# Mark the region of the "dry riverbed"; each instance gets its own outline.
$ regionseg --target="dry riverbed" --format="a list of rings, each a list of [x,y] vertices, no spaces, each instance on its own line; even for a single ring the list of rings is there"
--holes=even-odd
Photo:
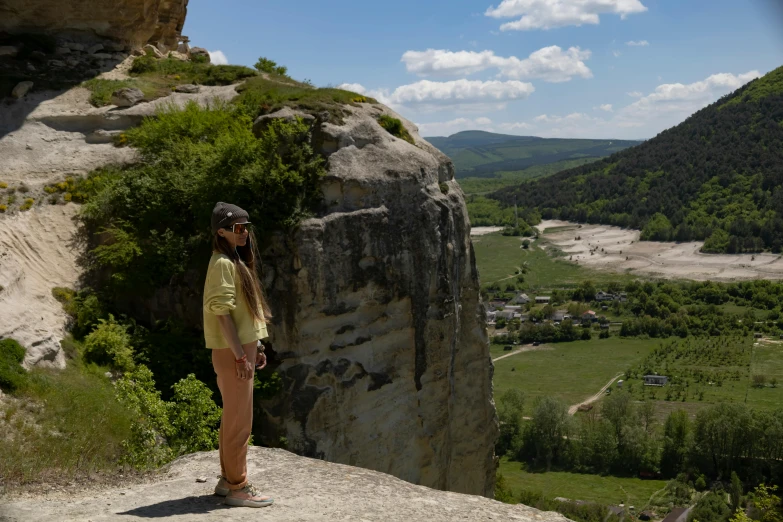
[[[769,253],[755,254],[704,254],[699,252],[704,242],[674,243],[639,241],[640,231],[604,225],[580,225],[564,221],[548,220],[536,226],[550,245],[565,253],[565,259],[593,269],[599,269],[672,279],[731,281],[758,279],[783,279],[783,258],[779,255]]]

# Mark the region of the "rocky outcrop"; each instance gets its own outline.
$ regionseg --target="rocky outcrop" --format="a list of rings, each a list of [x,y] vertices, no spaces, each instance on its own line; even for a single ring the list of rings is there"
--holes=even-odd
[[[315,142],[328,155],[329,171],[322,185],[325,209],[321,216],[304,221],[294,235],[277,237],[264,253],[266,284],[275,314],[271,340],[281,361],[278,371],[284,378],[284,391],[275,399],[257,405],[258,427],[272,444],[284,435],[289,448],[308,456],[379,470],[428,487],[491,496],[494,478],[493,448],[498,429],[492,397],[492,365],[489,357],[484,308],[479,297],[479,286],[464,200],[449,159],[418,136],[415,126],[403,120],[417,145],[393,137],[376,122],[382,112],[399,117],[384,106],[364,104],[359,107],[345,107],[344,125],[321,123],[315,130]]]
[[[53,0],[1,0],[0,5],[0,30],[12,33],[28,32],[67,36],[89,40],[97,37],[121,41],[134,45],[160,42],[167,47],[176,49],[185,19],[188,0],[120,0],[108,2],[95,0],[62,2]]]
[[[136,518],[169,521],[207,522],[272,520],[276,522],[327,521],[444,522],[461,521],[568,522],[562,515],[552,512],[544,512],[522,505],[512,505],[480,497],[436,490],[408,483],[383,473],[300,457],[283,450],[251,447],[248,454],[248,477],[265,494],[276,499],[272,506],[260,509],[228,508],[220,497],[213,495],[219,469],[217,451],[187,455],[175,461],[156,477],[144,483],[131,483],[114,486],[108,491],[81,491],[75,494],[50,492],[45,498],[9,498],[0,503],[0,521],[17,522],[34,520],[79,521],[106,521]],[[206,483],[198,482],[199,477],[206,477]]]

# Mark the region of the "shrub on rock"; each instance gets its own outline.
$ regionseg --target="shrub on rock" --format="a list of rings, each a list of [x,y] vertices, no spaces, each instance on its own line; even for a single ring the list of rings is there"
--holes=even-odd
[[[0,341],[0,389],[7,391],[14,391],[20,387],[26,379],[27,374],[21,364],[25,356],[25,349],[16,341],[12,339],[4,339]]]

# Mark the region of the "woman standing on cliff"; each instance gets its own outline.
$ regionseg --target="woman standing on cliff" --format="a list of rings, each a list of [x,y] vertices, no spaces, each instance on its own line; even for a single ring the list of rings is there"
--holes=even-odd
[[[249,216],[247,212],[235,205],[219,202],[212,211],[213,252],[209,262],[203,298],[205,345],[212,350],[212,361],[223,403],[223,408],[219,436],[219,448],[221,477],[215,489],[215,494],[227,497],[225,503],[232,506],[263,507],[273,504],[273,498],[261,495],[247,480],[247,450],[252,427],[254,368],[261,369],[266,366],[266,358],[259,340],[267,337],[266,321],[271,315],[257,273],[258,255],[253,235],[248,228]]]

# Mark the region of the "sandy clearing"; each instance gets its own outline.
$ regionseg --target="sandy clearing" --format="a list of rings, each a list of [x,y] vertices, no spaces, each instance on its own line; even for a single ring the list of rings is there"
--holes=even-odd
[[[497,232],[503,230],[503,227],[488,226],[471,227],[470,236],[478,236],[492,233]]]
[[[755,279],[783,279],[783,257],[771,253],[754,254],[704,254],[699,251],[704,242],[672,243],[639,241],[640,231],[603,225],[580,225],[566,221],[546,220],[536,227],[542,232],[551,228],[570,227],[541,236],[550,244],[566,254],[566,259],[590,268],[672,279],[731,281]]]

